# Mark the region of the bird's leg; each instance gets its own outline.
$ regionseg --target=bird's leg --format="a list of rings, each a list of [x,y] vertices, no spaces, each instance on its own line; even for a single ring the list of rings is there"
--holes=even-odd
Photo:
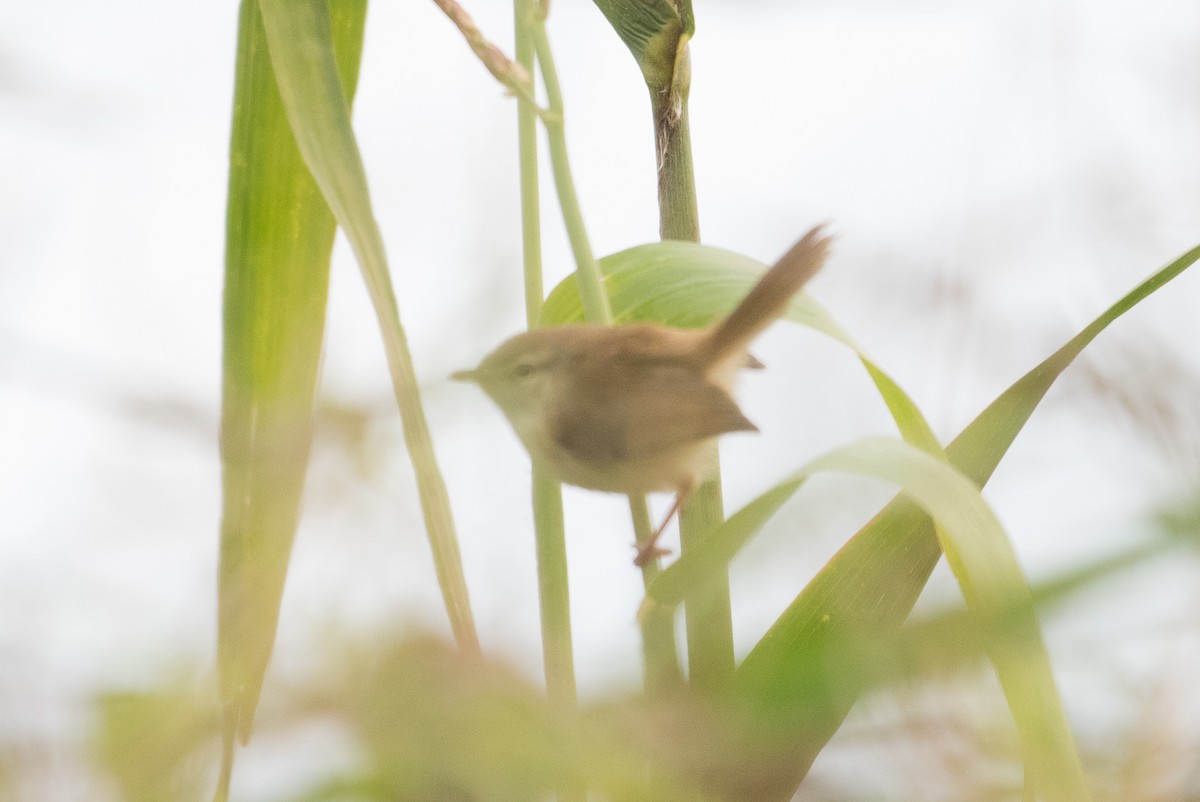
[[[660,525],[651,536],[634,544],[638,552],[633,563],[639,567],[643,567],[651,561],[661,556],[668,555],[670,551],[657,546],[657,542],[670,522],[679,512],[684,502],[692,490],[691,485],[679,488],[673,505]]]

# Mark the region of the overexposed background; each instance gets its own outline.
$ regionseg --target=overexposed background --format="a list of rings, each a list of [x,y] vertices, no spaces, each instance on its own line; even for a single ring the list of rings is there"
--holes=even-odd
[[[770,261],[813,223],[829,220],[839,235],[835,256],[811,291],[918,401],[939,435],[950,439],[991,399],[1154,269],[1200,241],[1200,6],[1186,0],[974,3],[696,2],[691,116],[703,241]],[[97,798],[73,746],[85,740],[92,694],[211,667],[215,632],[223,226],[237,5],[61,1],[0,7],[0,606],[0,744],[53,756],[36,799]],[[525,453],[479,391],[446,380],[522,325],[514,107],[432,3],[375,3],[371,7],[355,120],[406,326],[456,513],[468,583],[485,648],[539,678],[538,620]],[[1032,577],[1044,576],[1146,538],[1157,510],[1196,495],[1200,470],[1200,278],[1187,274],[1112,327],[1063,378],[1024,432],[986,491]],[[335,253],[318,434],[271,678],[302,675],[332,631],[446,627],[373,317],[349,252],[340,238]],[[652,132],[646,94],[633,60],[591,2],[555,2],[549,27],[564,88],[572,163],[595,251],[601,255],[657,238]],[[1138,714],[1113,701],[1112,687],[1162,681],[1162,665],[1198,667],[1195,565],[1156,561],[1047,623],[1069,710],[1100,735]],[[766,436],[728,438],[724,449],[729,510],[824,449],[891,426],[852,355],[808,332],[779,326],[755,350],[771,369],[744,380],[744,407]],[[584,697],[637,684],[640,661],[634,616],[641,590],[623,499],[566,491],[577,664]],[[843,477],[814,481],[733,566],[737,642],[743,653],[829,556],[890,496],[886,488]],[[895,788],[901,761],[863,764],[851,746],[822,755],[813,777],[842,788]],[[543,198],[549,287],[572,268],[550,185]],[[467,3],[485,33],[511,52],[511,9],[507,3]],[[248,789],[270,798],[276,773],[249,748],[242,759]],[[934,609],[957,602],[953,581],[940,569],[922,604]],[[896,714],[868,700],[849,728]]]

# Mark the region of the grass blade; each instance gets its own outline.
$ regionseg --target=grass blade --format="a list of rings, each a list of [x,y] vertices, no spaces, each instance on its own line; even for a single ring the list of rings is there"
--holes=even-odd
[[[349,240],[359,264],[379,323],[410,457],[414,467],[427,533],[430,539],[437,574],[455,638],[464,649],[478,652],[478,644],[445,484],[438,469],[412,363],[394,294],[382,238],[372,210],[365,172],[351,124],[348,103],[337,78],[327,0],[260,0],[267,40],[285,110],[303,158]]]
[[[296,149],[274,79],[257,4],[247,1],[241,7],[229,188],[224,305],[224,361],[222,426],[223,506],[220,559],[218,661],[222,696],[229,724],[248,738],[265,668],[270,658],[311,442],[313,399],[322,344],[329,264],[336,223]],[[358,75],[365,2],[337,2],[334,27],[345,93],[352,96]]]
[[[739,667],[738,683],[742,697],[756,710],[770,710],[778,720],[800,729],[793,758],[796,774],[779,798],[787,798],[849,711],[872,671],[870,660],[888,660],[887,652],[942,553],[931,520],[910,500],[898,496],[854,537],[818,574],[761,639]],[[1118,301],[1069,342],[1004,392],[945,449],[952,465],[978,485],[984,485],[1056,378],[1099,333],[1124,313],[1200,259],[1198,246],[1163,268]]]
[[[643,615],[664,615],[723,573],[730,557],[809,476],[822,471],[841,471],[868,475],[897,485],[938,523],[938,535],[975,617],[987,633],[986,647],[1004,689],[1040,789],[1049,800],[1078,800],[1088,798],[1081,767],[1054,681],[1034,611],[1032,595],[1005,534],[974,483],[939,458],[897,440],[871,438],[836,450],[816,459],[740,511],[667,570],[650,589]],[[845,637],[860,637],[859,620],[865,611],[851,607],[845,610],[825,608],[820,624],[827,630],[846,628]],[[845,660],[860,657],[874,641],[861,642],[858,654],[844,653]],[[777,711],[763,712],[775,726]],[[865,588],[859,599],[870,599],[870,588]]]

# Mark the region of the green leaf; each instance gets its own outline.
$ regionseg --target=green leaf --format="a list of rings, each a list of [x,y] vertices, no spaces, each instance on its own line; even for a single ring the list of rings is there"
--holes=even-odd
[[[317,722],[335,720],[354,741],[356,759],[351,773],[301,800],[549,800],[562,788],[587,788],[606,802],[693,802],[700,797],[695,752],[713,742],[724,746],[723,730],[683,734],[694,749],[680,759],[677,742],[659,736],[705,713],[686,698],[653,707],[640,698],[633,705],[622,699],[585,712],[547,699],[544,690],[504,665],[489,662],[430,638],[396,639],[384,631],[362,644],[338,643],[339,667],[321,680],[318,690],[291,704]]]
[[[266,37],[285,110],[305,162],[354,251],[378,320],[410,459],[413,465],[426,527],[445,604],[456,639],[463,648],[477,652],[478,641],[471,613],[447,491],[437,464],[405,333],[400,321],[380,229],[373,214],[364,166],[350,121],[349,105],[338,79],[326,0],[260,0]]]
[[[942,552],[931,521],[910,499],[898,496],[839,551],[772,626],[739,667],[737,681],[742,699],[762,714],[797,730],[794,787],[849,711],[874,670],[871,661],[890,661],[890,648]],[[1009,388],[969,425],[946,449],[952,465],[982,487],[1053,382],[1080,352],[1112,322],[1200,258],[1200,246],[1188,252],[1131,291],[1063,347]]]
[[[229,725],[248,738],[266,666],[271,654],[287,566],[297,522],[312,433],[313,399],[321,351],[334,220],[295,145],[275,81],[257,3],[247,0],[241,6],[230,163],[224,303],[224,363],[221,439],[223,498],[219,584],[218,660],[221,693]],[[357,80],[365,13],[364,0],[337,0],[332,7],[333,32],[345,94],[352,97]]]
[[[651,322],[683,328],[703,327],[728,314],[758,280],[766,267],[756,260],[727,250],[685,241],[665,241],[632,247],[601,259],[600,266],[616,323]],[[833,318],[807,294],[801,293],[794,298],[784,318],[817,330],[853,349],[869,372],[905,440],[931,453],[940,453],[940,446],[918,408],[896,383],[867,356],[865,352]],[[539,325],[559,325],[584,321],[582,304],[574,278],[568,278],[555,287],[543,304]]]
[[[94,730],[91,740],[95,748],[94,758],[120,795],[113,797],[128,802],[199,799],[210,780],[202,757],[208,754],[217,725],[211,703],[211,688],[205,685],[202,690],[178,681],[147,691],[109,691],[94,699],[90,717]],[[19,798],[14,789],[13,796],[4,795],[7,800]]]
[[[595,0],[596,4],[632,53],[648,85],[653,88],[664,89],[672,86],[681,40],[685,44],[695,31],[690,2],[685,2],[680,10],[669,0]]]
[[[796,774],[786,788],[794,788],[872,677],[884,672],[884,664],[892,659],[891,645],[942,552],[929,517],[908,498],[898,497],[839,552],[763,637],[737,671],[738,694],[759,716],[791,729],[796,752],[788,759]],[[601,261],[618,321],[652,320],[672,325],[701,326],[728,312],[752,283],[759,267],[746,257],[687,243],[663,243],[630,249]],[[1199,247],[1164,268],[1115,304],[1069,343],[1006,391],[946,449],[950,462],[975,483],[983,485],[1056,377],[1108,324],[1200,258]],[[937,445],[915,406],[877,367],[864,360],[907,441],[935,455]],[[794,487],[778,486],[735,516],[749,537],[794,491]],[[556,288],[543,309],[543,324],[575,322],[581,316],[569,280]],[[789,316],[852,345],[850,338],[802,294],[793,305]],[[661,593],[673,582],[664,573]],[[671,569],[685,570],[686,556]]]
[[[343,227],[366,274],[375,280],[390,283],[382,239],[372,211],[365,172],[350,121],[349,103],[339,80],[332,44],[328,0],[259,0],[271,59],[286,113],[301,154],[339,224]]]
[[[1073,800],[1087,798],[1081,767],[1054,682],[1049,661],[1034,612],[1032,595],[1009,543],[993,513],[982,500],[977,486],[942,460],[899,441],[874,437],[836,450],[818,458],[739,511],[663,573],[649,589],[644,615],[669,615],[677,604],[723,574],[732,555],[810,475],[825,471],[851,472],[878,478],[897,485],[937,522],[941,541],[973,613],[987,633],[986,643],[1043,793],[1051,800]],[[821,627],[830,630],[851,626],[849,634],[855,634],[863,610],[830,608],[822,610]],[[862,588],[860,599],[869,599],[870,588]]]
[[[969,610],[955,607],[906,622],[893,650],[889,648],[889,660],[878,662],[882,672],[871,677],[872,683],[907,682],[948,674],[973,665],[985,656],[986,636],[978,616]],[[1137,544],[1114,554],[1091,558],[1086,562],[1034,583],[1031,587],[1035,607],[1041,613],[1052,610],[1074,595],[1092,590],[1110,578],[1139,567],[1148,561],[1184,547],[1193,548],[1194,544],[1164,532],[1146,542]]]

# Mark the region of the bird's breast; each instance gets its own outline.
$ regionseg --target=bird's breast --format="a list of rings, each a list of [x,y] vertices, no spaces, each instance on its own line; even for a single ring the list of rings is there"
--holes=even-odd
[[[710,438],[666,449],[655,454],[631,458],[585,459],[554,445],[525,443],[531,455],[561,482],[603,492],[629,494],[674,491],[695,485],[714,471],[716,460],[716,439]]]

